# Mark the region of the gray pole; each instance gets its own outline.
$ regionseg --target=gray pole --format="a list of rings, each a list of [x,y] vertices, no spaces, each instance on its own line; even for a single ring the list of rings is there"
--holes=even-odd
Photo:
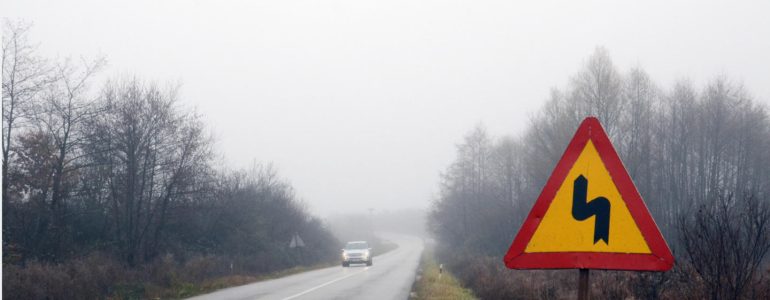
[[[589,298],[589,269],[579,269],[579,283],[578,296],[578,300],[588,300]]]

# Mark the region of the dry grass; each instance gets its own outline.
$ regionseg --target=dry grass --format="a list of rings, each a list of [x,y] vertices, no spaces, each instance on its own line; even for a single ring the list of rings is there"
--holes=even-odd
[[[149,264],[131,268],[125,266],[116,260],[104,255],[95,254],[57,264],[33,261],[27,262],[24,267],[10,264],[3,266],[3,299],[175,299],[184,298],[225,288],[289,275],[315,269],[336,265],[336,261],[308,266],[302,266],[260,274],[238,273],[230,274],[224,259],[210,256],[195,257],[181,264],[168,257],[163,257]]]
[[[469,289],[463,288],[459,281],[450,273],[446,269],[440,274],[439,266],[436,261],[432,250],[428,248],[423,253],[418,274],[418,278],[413,289],[413,299],[453,299],[464,300],[477,299]]]
[[[578,270],[511,270],[506,268],[500,257],[475,257],[465,256],[456,258],[449,265],[457,279],[465,286],[473,291],[476,296],[483,299],[575,299],[577,291]],[[704,299],[708,298],[702,281],[686,262],[679,262],[673,270],[664,273],[654,272],[639,272],[591,270],[590,275],[590,294],[592,299]],[[741,299],[770,299],[770,268],[766,268],[764,274],[758,277]]]

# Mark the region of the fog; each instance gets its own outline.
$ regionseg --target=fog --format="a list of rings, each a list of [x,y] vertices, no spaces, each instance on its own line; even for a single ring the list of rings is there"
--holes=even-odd
[[[427,207],[438,191],[439,174],[453,161],[456,143],[477,124],[482,123],[494,136],[519,133],[547,98],[551,88],[565,83],[597,46],[605,47],[621,70],[638,65],[663,84],[686,78],[700,86],[720,73],[745,84],[759,102],[770,103],[770,22],[768,1],[592,1],[588,2],[518,1],[144,1],[3,1],[1,17],[34,22],[30,37],[39,42],[39,51],[50,57],[106,57],[110,65],[101,75],[134,74],[161,82],[181,83],[181,101],[197,109],[216,138],[216,148],[226,166],[243,169],[255,162],[271,162],[293,186],[312,211],[322,216],[343,213],[367,213],[369,208],[380,211]]]

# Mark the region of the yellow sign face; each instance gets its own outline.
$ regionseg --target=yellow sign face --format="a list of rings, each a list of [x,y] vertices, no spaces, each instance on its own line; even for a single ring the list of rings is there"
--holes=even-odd
[[[648,254],[652,252],[627,207],[593,143],[589,140],[561,185],[524,251],[528,253],[545,252],[600,252]]]

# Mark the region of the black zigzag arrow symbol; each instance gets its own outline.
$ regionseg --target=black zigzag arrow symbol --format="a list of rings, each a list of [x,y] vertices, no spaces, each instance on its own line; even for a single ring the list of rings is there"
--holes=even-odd
[[[610,201],[604,197],[598,197],[587,203],[587,191],[588,181],[584,176],[580,175],[574,182],[572,214],[573,218],[579,221],[583,221],[592,216],[596,216],[595,222],[594,245],[600,240],[604,240],[608,245],[609,241]]]

